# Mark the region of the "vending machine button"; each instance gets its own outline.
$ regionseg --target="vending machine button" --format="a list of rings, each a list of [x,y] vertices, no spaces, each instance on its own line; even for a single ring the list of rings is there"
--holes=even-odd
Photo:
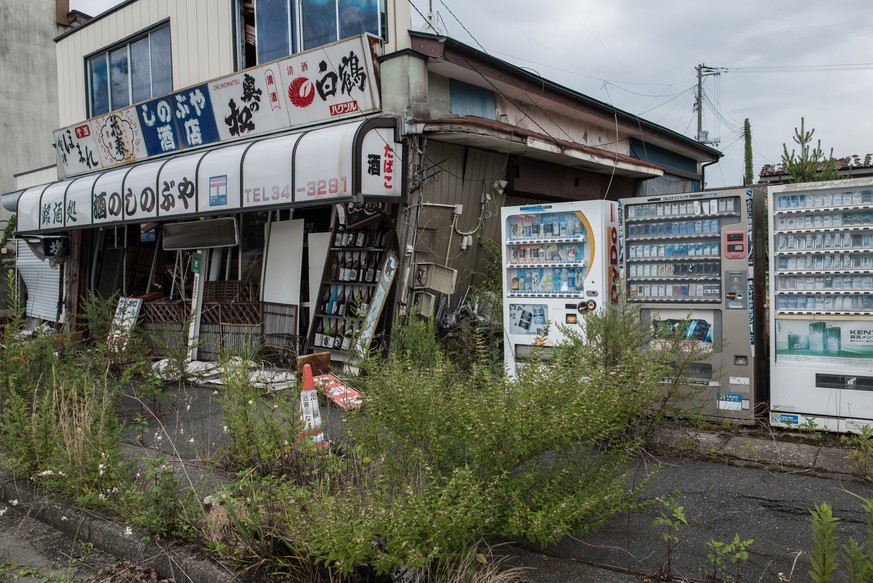
[[[595,301],[593,300],[588,300],[587,303],[587,309],[591,311],[595,310],[597,305]]]

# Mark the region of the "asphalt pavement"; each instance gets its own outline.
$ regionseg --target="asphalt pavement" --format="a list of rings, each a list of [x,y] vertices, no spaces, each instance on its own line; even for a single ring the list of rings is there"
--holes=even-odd
[[[674,496],[683,507],[689,525],[679,530],[672,571],[677,580],[700,580],[711,564],[707,558],[710,541],[730,541],[736,534],[755,541],[749,546],[749,558],[739,566],[743,581],[807,581],[812,540],[809,511],[817,502],[830,502],[841,521],[839,532],[844,542],[849,535],[864,541],[867,520],[857,496],[873,497],[873,489],[857,477],[846,449],[832,437],[802,441],[783,435],[738,429],[712,432],[686,429],[657,430],[637,468],[640,479],[652,474],[651,498]],[[511,555],[512,564],[528,568],[527,577],[537,583],[595,582],[612,583],[638,583],[662,569],[666,559],[666,546],[652,522],[663,509],[656,500],[648,511],[612,517],[600,531],[581,537],[571,537],[545,548],[507,543],[496,550]],[[196,487],[203,496],[234,478],[211,469],[224,435],[218,386],[180,388],[173,402],[160,406],[132,399],[126,401],[127,415],[151,420],[136,426],[127,436],[126,454],[139,459],[163,457],[186,471],[182,479]],[[110,520],[63,505],[46,502],[45,496],[30,491],[27,484],[14,483],[9,476],[0,475],[0,511],[17,501],[14,515],[38,519],[67,538],[134,564],[148,564],[166,576],[174,576],[176,581],[216,582],[233,580],[234,574],[210,562],[192,548],[146,542],[142,533],[115,519]],[[28,539],[7,521],[0,521],[0,562],[26,560]],[[321,407],[328,435],[340,432],[339,411],[333,405]]]

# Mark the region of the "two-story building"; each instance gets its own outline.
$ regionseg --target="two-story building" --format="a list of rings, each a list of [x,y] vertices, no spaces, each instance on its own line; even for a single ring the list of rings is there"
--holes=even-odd
[[[349,349],[366,345],[394,313],[429,312],[441,297],[450,305],[469,287],[486,238],[499,239],[499,207],[535,201],[568,201],[696,191],[701,187],[704,167],[717,161],[721,153],[679,134],[534,75],[448,37],[411,31],[410,3],[405,0],[130,0],[57,38],[59,128],[53,135],[59,180],[3,196],[3,204],[18,211],[20,235],[43,241],[46,252],[64,271],[60,321],[74,327],[78,301],[88,293],[143,296],[144,325],[158,329],[190,317],[192,348],[204,359],[248,339],[293,350]]]

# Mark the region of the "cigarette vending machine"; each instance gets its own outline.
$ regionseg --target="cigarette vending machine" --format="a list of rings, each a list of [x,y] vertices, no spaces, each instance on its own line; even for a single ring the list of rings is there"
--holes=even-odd
[[[764,343],[763,281],[766,271],[763,244],[764,192],[749,188],[625,199],[621,201],[624,276],[628,301],[640,304],[640,320],[651,324],[654,338],[679,333],[687,350],[710,349],[712,354],[703,361],[693,363],[688,371],[689,386],[682,389],[682,401],[674,403],[683,409],[697,411],[705,417],[751,424],[763,411],[767,400]]]
[[[873,178],[781,185],[769,187],[770,265],[771,308],[770,313],[771,425],[825,429],[830,431],[855,432],[865,425],[873,425]]]
[[[504,344],[505,364],[509,374],[514,375],[520,362],[535,355],[547,356],[549,349],[565,337],[565,329],[580,330],[586,314],[617,301],[619,289],[619,240],[617,227],[618,211],[617,202],[595,200],[577,202],[506,207],[502,209]]]

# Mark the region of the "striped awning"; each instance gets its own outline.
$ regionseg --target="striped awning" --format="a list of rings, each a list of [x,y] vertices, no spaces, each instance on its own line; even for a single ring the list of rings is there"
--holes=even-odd
[[[40,234],[92,227],[148,222],[163,222],[186,218],[283,207],[328,204],[349,200],[358,195],[368,198],[397,198],[402,195],[404,182],[404,154],[396,119],[382,117],[326,126],[137,164],[35,187],[3,195],[3,206],[14,206],[18,214],[18,233],[23,234]]]

